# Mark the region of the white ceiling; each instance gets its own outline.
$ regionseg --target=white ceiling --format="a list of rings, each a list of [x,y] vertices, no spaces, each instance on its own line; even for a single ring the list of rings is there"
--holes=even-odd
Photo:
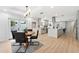
[[[60,16],[69,17],[73,16],[73,18],[76,14],[78,9],[79,11],[79,7],[77,6],[78,7],[74,6],[57,6],[53,8],[48,7],[50,6],[44,7],[37,7],[39,6],[35,7],[34,6],[34,10],[32,6],[32,16],[40,17],[41,16],[40,13],[41,12],[45,13],[43,15],[50,18],[53,16],[62,17]]]
[[[29,7],[31,10],[31,16],[34,17],[40,17],[45,16],[47,18],[52,18],[52,16],[63,17],[61,16],[66,17],[71,17],[72,18],[73,16],[74,18],[77,12],[78,9],[79,11],[79,6],[55,6],[52,8],[49,6],[31,6]],[[9,14],[13,16],[16,16],[23,17],[25,12],[26,12],[26,10],[25,6],[0,6],[0,12],[8,13]],[[44,12],[43,13],[41,16],[40,12]]]
[[[0,6],[0,12],[3,12],[11,15],[14,16],[22,17],[26,11],[25,7],[21,6]]]

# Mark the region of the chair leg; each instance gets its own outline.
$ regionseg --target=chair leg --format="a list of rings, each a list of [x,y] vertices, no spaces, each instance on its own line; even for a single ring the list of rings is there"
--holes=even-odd
[[[25,48],[25,52],[23,53],[26,53],[27,48]]]
[[[32,45],[32,39],[30,39],[30,45]]]
[[[39,46],[39,42],[33,42],[37,44],[34,44],[34,46]]]
[[[18,45],[11,45],[14,46],[20,46]]]
[[[24,50],[24,52],[17,52],[21,49],[21,45],[16,52],[17,53],[26,53],[27,49],[26,47]]]
[[[20,42],[20,46],[16,52],[17,53],[26,53],[27,48],[25,48],[24,52],[17,52],[21,49],[22,45]]]
[[[17,54],[18,52],[21,48],[21,45],[16,52]]]
[[[16,52],[17,54],[18,52],[21,48],[22,47],[22,43],[19,43],[19,47],[20,46]]]
[[[31,40],[30,45],[35,46],[39,46],[39,42],[32,42]]]

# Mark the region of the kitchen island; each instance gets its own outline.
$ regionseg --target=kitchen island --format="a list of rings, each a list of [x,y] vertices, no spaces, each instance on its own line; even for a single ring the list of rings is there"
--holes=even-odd
[[[53,28],[55,29],[51,28],[48,28],[48,37],[52,37],[57,38],[62,35],[63,35],[63,29],[59,29]]]

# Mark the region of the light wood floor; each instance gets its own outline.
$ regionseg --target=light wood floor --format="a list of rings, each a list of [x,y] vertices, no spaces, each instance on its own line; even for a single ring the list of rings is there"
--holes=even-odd
[[[39,35],[39,41],[42,45],[40,48],[34,51],[36,53],[68,53],[79,52],[79,41],[75,39],[73,35],[71,34],[66,34],[61,36],[57,39],[52,37],[48,37],[48,35],[46,34],[42,34],[44,35]]]
[[[12,48],[11,50],[11,44],[9,40],[4,40],[6,41],[0,42],[0,53],[11,53],[12,51],[11,52]]]

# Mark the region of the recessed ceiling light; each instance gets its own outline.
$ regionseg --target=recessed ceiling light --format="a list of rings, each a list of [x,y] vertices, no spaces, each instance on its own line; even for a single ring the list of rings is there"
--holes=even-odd
[[[54,6],[50,6],[50,8],[54,8]]]

